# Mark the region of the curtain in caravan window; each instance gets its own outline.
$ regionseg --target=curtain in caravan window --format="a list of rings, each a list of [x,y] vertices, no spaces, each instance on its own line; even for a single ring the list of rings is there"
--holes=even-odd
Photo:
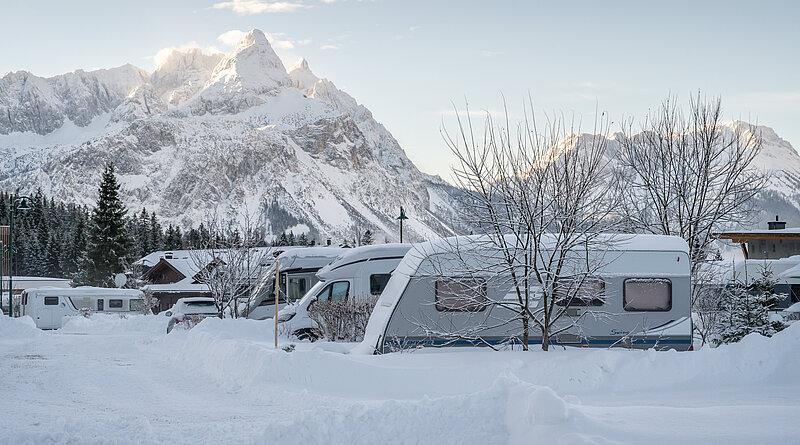
[[[556,300],[556,304],[560,306],[603,306],[605,298],[605,283],[602,279],[595,278],[575,279],[569,278],[559,280],[558,284],[555,289],[554,294]]]
[[[437,311],[444,312],[479,312],[485,309],[487,298],[487,287],[485,279],[480,278],[476,279],[472,279],[451,278],[449,279],[437,280],[435,284],[435,304]]]
[[[637,278],[633,279],[625,279],[623,286],[623,303],[625,311],[670,311],[672,306],[671,283],[670,279],[654,278]]]

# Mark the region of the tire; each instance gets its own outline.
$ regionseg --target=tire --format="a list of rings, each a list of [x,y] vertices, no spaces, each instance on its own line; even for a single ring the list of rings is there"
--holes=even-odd
[[[300,329],[302,330],[295,331],[294,334],[299,340],[308,340],[313,342],[319,339],[319,337],[315,331],[311,329]]]

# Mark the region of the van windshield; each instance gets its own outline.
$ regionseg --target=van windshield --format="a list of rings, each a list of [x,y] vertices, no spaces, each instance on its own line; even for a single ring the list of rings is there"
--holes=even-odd
[[[299,301],[299,305],[304,305],[313,297],[325,286],[326,282],[324,281],[318,281]]]

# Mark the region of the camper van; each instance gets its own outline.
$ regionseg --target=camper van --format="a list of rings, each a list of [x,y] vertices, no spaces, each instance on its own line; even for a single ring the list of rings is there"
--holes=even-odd
[[[22,316],[28,315],[33,319],[37,327],[44,329],[59,329],[62,325],[64,316],[77,315],[83,311],[113,313],[127,313],[140,312],[144,297],[140,290],[132,289],[100,288],[87,286],[67,289],[47,287],[26,289],[22,294]]]
[[[522,322],[514,316],[513,308],[502,306],[503,301],[516,298],[507,273],[491,271],[489,265],[498,253],[487,250],[487,237],[467,236],[449,238],[414,245],[397,267],[377,303],[368,324],[364,341],[353,351],[365,353],[381,353],[422,346],[439,346],[519,344],[522,331]],[[668,348],[687,351],[692,346],[692,326],[690,298],[690,270],[687,243],[680,238],[671,236],[602,234],[600,245],[575,254],[578,259],[585,255],[596,267],[592,269],[592,276],[581,284],[592,297],[563,303],[562,333],[551,340],[551,344],[590,347]],[[540,332],[534,326],[530,331],[529,344],[541,342]],[[532,306],[535,312],[542,295],[533,290]],[[508,235],[505,240],[513,246],[515,240]]]
[[[382,293],[391,276],[392,272],[411,248],[411,244],[382,244],[358,247],[347,251],[319,270],[316,274],[318,281],[298,303],[288,305],[279,311],[278,320],[285,331],[302,339],[315,337],[315,324],[308,314],[309,307],[317,302],[338,300],[376,298]]]
[[[287,302],[297,302],[317,281],[316,272],[347,250],[343,248],[325,247],[298,247],[287,250],[280,254],[275,261],[262,275],[251,294],[246,303],[239,308],[240,313],[247,313],[247,318],[260,320],[275,317],[275,295],[274,290],[276,278],[276,263],[278,267],[280,292],[278,298],[279,309],[285,306]]]

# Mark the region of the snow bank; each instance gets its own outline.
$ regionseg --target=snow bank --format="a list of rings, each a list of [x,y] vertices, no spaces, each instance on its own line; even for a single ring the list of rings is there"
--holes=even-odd
[[[601,439],[584,432],[592,428],[592,421],[587,419],[578,408],[556,394],[551,388],[528,384],[509,374],[497,378],[488,389],[473,394],[405,401],[392,400],[375,402],[348,402],[332,410],[323,409],[305,412],[302,416],[278,422],[267,427],[261,437],[262,443],[300,444],[311,443],[347,444],[387,444],[424,443],[447,444],[486,443],[529,444],[534,437],[536,443],[591,443]]]
[[[165,334],[169,318],[164,316],[129,314],[122,315],[103,313],[95,313],[88,317],[84,317],[80,315],[64,317],[63,327],[58,332],[76,334],[108,334],[131,333]]]
[[[9,340],[23,339],[35,337],[43,335],[43,332],[36,327],[35,323],[31,317],[27,316],[16,318],[11,318],[6,316],[0,315],[0,341]]]

